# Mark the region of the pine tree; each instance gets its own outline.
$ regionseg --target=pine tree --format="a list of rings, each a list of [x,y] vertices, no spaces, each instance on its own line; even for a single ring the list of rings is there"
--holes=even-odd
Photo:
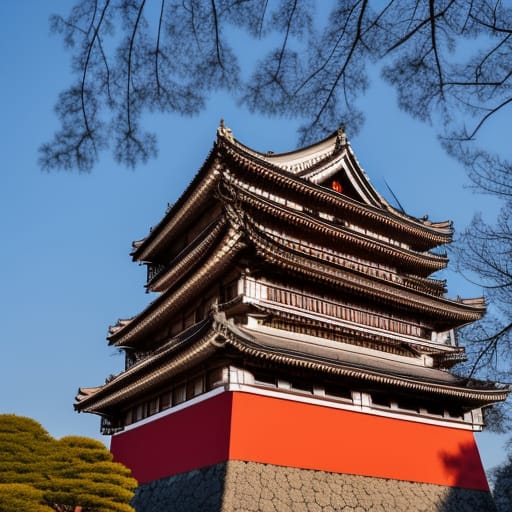
[[[22,510],[28,512],[73,512],[77,506],[88,512],[134,512],[129,504],[137,483],[130,475],[130,471],[122,465],[112,461],[112,455],[101,442],[89,438],[69,436],[58,440],[51,437],[40,424],[31,419],[12,415],[0,415],[0,511],[5,512],[18,512]]]

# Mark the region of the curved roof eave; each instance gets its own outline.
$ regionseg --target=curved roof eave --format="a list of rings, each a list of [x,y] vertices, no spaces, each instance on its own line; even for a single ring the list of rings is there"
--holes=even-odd
[[[364,183],[365,188],[371,191],[372,200],[362,203],[317,184],[313,181],[303,178],[300,173],[296,174],[287,170],[282,166],[277,166],[267,158],[259,158],[260,153],[252,151],[248,152],[245,146],[234,139],[221,140],[220,149],[224,146],[227,154],[234,158],[235,162],[243,165],[244,159],[247,163],[250,170],[251,163],[271,173],[277,173],[281,179],[288,179],[290,184],[294,183],[301,188],[308,184],[312,192],[316,196],[320,194],[333,199],[343,198],[345,202],[355,208],[360,208],[364,205],[374,215],[393,217],[411,226],[441,238],[435,244],[450,243],[453,230],[451,221],[433,222],[423,219],[418,219],[394,208],[374,188],[366,174],[360,167],[354,155],[352,165],[358,166],[360,178]],[[322,161],[318,161],[314,166],[319,167]],[[335,157],[339,157],[341,153],[337,152]],[[332,155],[324,158],[331,160]],[[342,154],[354,154],[347,151]],[[312,170],[306,172],[320,172]]]
[[[149,233],[146,237],[133,243],[132,257],[134,261],[149,261],[153,251],[183,219],[192,214],[190,206],[198,204],[198,199],[205,197],[210,192],[218,174],[214,167],[222,149],[237,151],[241,157],[244,153],[270,170],[296,180],[302,184],[309,182],[311,186],[325,194],[329,191],[303,176],[318,173],[318,166],[331,160],[334,155],[338,156],[342,153],[347,155],[352,171],[356,174],[366,198],[365,204],[377,214],[383,215],[390,214],[407,223],[441,237],[436,243],[446,243],[450,241],[453,230],[450,222],[434,222],[418,219],[397,210],[387,202],[373,186],[370,180],[360,165],[349,143],[345,141],[341,147],[337,146],[340,136],[337,131],[325,139],[308,147],[285,153],[268,155],[254,150],[230,136],[223,135],[219,128],[217,139],[205,161],[188,186],[175,203],[167,211],[161,220]],[[314,163],[310,169],[297,173],[289,171],[283,164],[279,165],[278,159],[290,161],[290,157],[303,158],[305,154],[313,157]],[[350,198],[344,198],[350,203]]]
[[[386,280],[370,278],[345,269],[339,269],[335,272],[331,271],[322,272],[322,266],[329,270],[329,265],[323,262],[319,264],[307,259],[307,255],[296,255],[286,256],[287,252],[283,250],[273,241],[266,242],[258,233],[253,232],[249,234],[251,240],[265,259],[277,265],[300,273],[304,275],[315,276],[322,281],[344,286],[348,289],[361,290],[367,295],[374,296],[386,301],[409,307],[416,310],[427,311],[434,315],[449,318],[460,323],[467,323],[480,319],[486,311],[480,304],[459,302],[443,297],[438,297],[422,292],[411,290],[396,284],[388,284]]]
[[[218,244],[218,248],[192,277],[176,289],[170,288],[151,303],[128,323],[118,329],[108,337],[109,345],[122,346],[128,346],[161,323],[168,312],[177,308],[192,294],[214,280],[218,275],[234,258],[243,244],[241,231],[231,228]]]
[[[308,214],[303,214],[293,209],[283,205],[278,205],[246,190],[239,190],[239,198],[244,200],[249,205],[268,215],[279,215],[282,221],[288,220],[304,226],[315,226],[323,232],[338,237],[350,237],[352,240],[357,241],[361,244],[378,248],[388,254],[398,254],[403,255],[404,259],[410,262],[415,262],[421,267],[425,267],[429,274],[435,271],[445,268],[448,261],[446,257],[430,252],[420,252],[396,246],[390,245],[370,237],[338,225],[328,220],[314,217]]]
[[[301,342],[293,339],[293,333],[289,333],[289,341],[236,326],[221,313],[214,313],[190,337],[171,343],[153,356],[138,363],[99,388],[80,389],[74,407],[80,411],[100,413],[120,401],[125,401],[149,388],[155,387],[162,381],[169,378],[169,373],[177,374],[196,362],[203,360],[227,344],[248,356],[272,361],[276,363],[321,371],[363,382],[374,383],[395,387],[410,392],[457,398],[480,406],[505,400],[510,391],[510,386],[490,387],[488,383],[467,380],[437,369],[413,366],[405,363],[391,362],[391,367],[382,366],[382,360],[373,356],[351,355],[341,350],[322,346],[299,350]]]
[[[201,167],[185,190],[178,199],[166,212],[164,216],[155,227],[154,226],[146,237],[133,243],[134,250],[131,253],[133,261],[146,261],[149,259],[151,252],[181,218],[188,209],[186,207],[190,202],[194,201],[197,196],[201,196],[210,191],[216,176],[215,171],[210,175],[210,179],[205,182],[203,181],[214,166],[217,155],[217,143],[216,142]],[[178,221],[175,217],[178,216]]]

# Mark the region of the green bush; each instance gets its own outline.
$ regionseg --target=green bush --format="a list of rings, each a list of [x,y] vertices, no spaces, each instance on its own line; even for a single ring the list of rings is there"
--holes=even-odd
[[[71,512],[79,505],[86,512],[135,512],[129,504],[137,483],[131,476],[129,470],[121,464],[113,462],[111,454],[101,442],[90,438],[70,436],[57,440],[51,437],[40,424],[31,419],[12,415],[0,415],[0,511],[5,512]]]

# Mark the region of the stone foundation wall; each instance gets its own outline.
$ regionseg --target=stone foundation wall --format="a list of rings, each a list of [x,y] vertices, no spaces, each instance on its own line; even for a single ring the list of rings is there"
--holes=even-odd
[[[141,485],[137,489],[131,504],[137,512],[221,512],[222,508],[227,462],[191,471]]]
[[[140,486],[132,503],[138,512],[338,512],[496,512],[495,507],[489,492],[426,484],[276,466],[250,462],[231,461],[177,475]]]

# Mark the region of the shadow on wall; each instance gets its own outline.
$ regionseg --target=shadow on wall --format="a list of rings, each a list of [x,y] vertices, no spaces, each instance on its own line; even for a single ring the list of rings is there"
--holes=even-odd
[[[476,444],[470,443],[459,445],[458,453],[440,453],[440,457],[443,463],[445,470],[452,480],[452,487],[448,492],[438,512],[498,512],[488,486],[487,479],[481,462]]]
[[[226,463],[219,464],[183,473],[144,484],[138,487],[134,498],[131,503],[137,512],[162,512],[166,511],[179,512],[196,512],[218,511],[222,510],[224,487],[226,476]]]

